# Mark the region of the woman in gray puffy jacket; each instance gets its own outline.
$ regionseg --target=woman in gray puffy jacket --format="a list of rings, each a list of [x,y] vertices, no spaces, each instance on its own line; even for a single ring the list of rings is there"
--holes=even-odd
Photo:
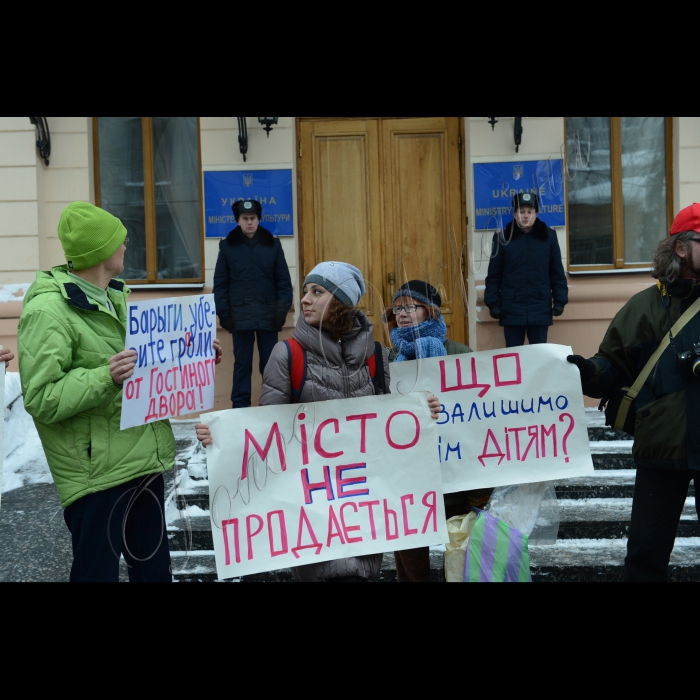
[[[375,353],[374,326],[363,313],[355,308],[366,291],[362,273],[352,265],[336,262],[327,262],[316,267],[305,280],[301,305],[303,314],[294,332],[294,338],[307,352],[308,374],[300,396],[300,403],[310,403],[349,398],[359,398],[382,393],[374,384],[366,363]],[[297,580],[303,582],[363,582],[379,576],[383,555],[372,555],[303,566],[294,570]],[[293,400],[288,351],[284,342],[275,347],[265,372],[260,402],[261,406],[292,404]],[[389,386],[389,363],[385,352],[384,375]]]
[[[316,267],[307,277],[304,284],[302,304],[303,316],[295,328],[294,338],[307,352],[308,368],[307,377],[300,396],[300,403],[310,403],[349,398],[359,398],[382,393],[373,381],[367,363],[375,351],[374,326],[363,313],[355,308],[367,290],[360,270],[346,263],[326,262]],[[371,555],[302,566],[293,570],[299,582],[366,582],[379,576],[383,555]],[[285,343],[279,343],[274,349],[264,375],[260,406],[287,405],[294,402],[288,350]],[[205,446],[212,443],[208,427],[200,424],[197,428],[198,436]],[[385,350],[383,370],[388,394],[390,377],[388,358]],[[430,404],[434,419],[438,417],[441,409],[439,400],[432,396]]]

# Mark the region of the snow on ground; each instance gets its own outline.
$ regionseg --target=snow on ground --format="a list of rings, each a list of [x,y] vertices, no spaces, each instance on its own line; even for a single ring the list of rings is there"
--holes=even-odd
[[[27,283],[25,284],[0,286],[0,303],[15,302],[19,302],[23,301],[27,291],[31,285],[31,283]]]
[[[53,482],[41,443],[32,419],[25,410],[21,394],[20,378],[18,373],[7,372],[6,376],[4,417],[5,423],[3,457],[2,492],[5,493],[30,484],[49,483]],[[0,288],[0,294],[8,287]]]

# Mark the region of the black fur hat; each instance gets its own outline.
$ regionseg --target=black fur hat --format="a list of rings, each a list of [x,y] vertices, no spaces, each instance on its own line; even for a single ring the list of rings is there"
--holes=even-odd
[[[513,208],[517,210],[525,206],[529,206],[534,208],[539,213],[540,209],[539,198],[536,194],[528,193],[523,193],[515,196],[513,200]]]
[[[252,200],[247,201],[238,201],[233,204],[233,211],[236,221],[239,221],[241,214],[256,214],[261,221],[263,208],[259,202]]]

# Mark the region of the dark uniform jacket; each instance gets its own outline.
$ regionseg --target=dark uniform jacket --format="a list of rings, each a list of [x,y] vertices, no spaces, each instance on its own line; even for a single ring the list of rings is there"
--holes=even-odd
[[[684,469],[700,470],[700,380],[679,366],[676,354],[692,350],[694,343],[700,343],[700,315],[697,315],[674,340],[673,345],[666,350],[642,389],[636,403],[637,417],[635,433],[634,457],[639,468]],[[592,360],[596,367],[596,374],[584,387],[584,393],[593,398],[607,398],[615,388],[632,386],[663,339],[683,314],[700,297],[700,286],[695,280],[679,280],[668,287],[669,297],[664,298],[658,286],[651,287],[632,298],[616,317],[608,331],[598,353]]]
[[[493,254],[486,283],[485,302],[489,309],[502,309],[501,326],[553,326],[553,307],[564,308],[568,302],[568,286],[556,232],[538,219],[530,234],[525,234],[514,221],[502,232],[494,235]]]
[[[221,243],[215,274],[214,287],[217,311],[223,328],[231,332],[257,330],[279,332],[284,325],[287,315],[293,304],[293,289],[289,271],[280,241],[261,226],[253,239],[249,239],[238,226]]]

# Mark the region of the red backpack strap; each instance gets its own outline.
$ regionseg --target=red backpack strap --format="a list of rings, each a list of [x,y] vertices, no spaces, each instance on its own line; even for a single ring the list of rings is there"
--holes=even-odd
[[[367,360],[367,366],[370,372],[371,378],[375,388],[375,394],[378,389],[382,394],[386,394],[388,389],[384,369],[384,349],[381,343],[375,342],[375,353]]]
[[[294,338],[285,342],[287,349],[292,391],[292,404],[298,404],[301,400],[301,395],[307,378],[308,366],[307,355],[306,351]]]
[[[377,369],[377,364],[376,351],[367,361],[367,366],[370,372],[370,375],[373,383],[376,383]]]

